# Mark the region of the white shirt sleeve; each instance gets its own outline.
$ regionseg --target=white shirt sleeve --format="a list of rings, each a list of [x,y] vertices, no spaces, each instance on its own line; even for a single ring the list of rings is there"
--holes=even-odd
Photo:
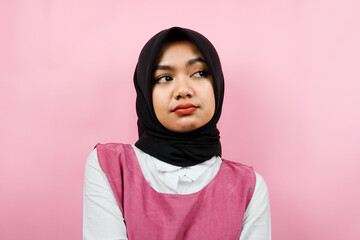
[[[240,240],[271,240],[271,222],[270,211],[269,196],[267,186],[262,176],[256,173],[256,183],[254,192],[252,198],[244,215],[241,233]]]
[[[106,176],[99,165],[96,148],[94,149],[88,157],[85,168],[83,202],[83,240],[123,240],[127,239],[126,229],[123,217],[110,185]]]

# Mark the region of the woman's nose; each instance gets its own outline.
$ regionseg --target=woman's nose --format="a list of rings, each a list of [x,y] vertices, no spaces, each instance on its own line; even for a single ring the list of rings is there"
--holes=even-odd
[[[190,98],[194,95],[194,91],[191,85],[190,80],[192,80],[187,77],[181,77],[176,80],[174,92],[174,97],[178,100],[182,98]]]

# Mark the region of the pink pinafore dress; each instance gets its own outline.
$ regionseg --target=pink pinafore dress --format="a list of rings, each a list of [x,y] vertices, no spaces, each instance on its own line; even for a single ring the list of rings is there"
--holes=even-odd
[[[195,193],[185,195],[160,193],[154,190],[144,178],[133,148],[129,144],[109,143],[107,144],[96,144],[99,163],[109,182],[123,215],[129,240],[230,240],[239,240],[244,214],[253,194],[256,181],[255,173],[252,168],[242,164],[222,159],[221,166],[216,176],[202,189]]]

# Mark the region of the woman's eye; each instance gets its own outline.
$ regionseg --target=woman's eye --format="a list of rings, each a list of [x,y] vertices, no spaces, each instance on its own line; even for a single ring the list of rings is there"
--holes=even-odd
[[[202,71],[199,71],[193,74],[194,77],[198,78],[207,77],[208,76],[208,72],[204,70],[200,70]]]
[[[165,75],[167,76],[162,76],[156,79],[156,82],[159,83],[165,83],[169,81],[173,80],[171,76]]]

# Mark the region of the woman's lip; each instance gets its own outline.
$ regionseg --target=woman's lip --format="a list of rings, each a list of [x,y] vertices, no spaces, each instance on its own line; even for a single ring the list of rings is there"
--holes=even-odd
[[[193,113],[195,110],[196,112],[197,106],[194,106],[196,105],[189,103],[185,103],[187,104],[180,104],[176,106],[173,110],[176,114],[181,115],[187,115]]]
[[[188,108],[179,108],[175,110],[175,113],[179,115],[187,115],[193,113],[195,111],[196,111],[197,108],[195,107],[190,107]]]
[[[195,105],[190,103],[185,103],[187,104],[180,104],[176,106],[173,110],[174,111],[178,110],[179,109],[195,108],[197,107]]]

